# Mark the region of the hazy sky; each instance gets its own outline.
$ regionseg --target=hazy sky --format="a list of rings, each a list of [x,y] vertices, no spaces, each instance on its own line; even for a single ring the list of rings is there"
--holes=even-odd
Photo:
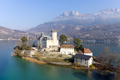
[[[94,14],[103,9],[120,8],[120,0],[0,0],[0,26],[2,26],[13,29],[17,29],[21,30],[28,29],[32,27],[34,27],[45,22],[49,21],[59,15],[66,11],[78,10],[80,14],[81,13],[92,13]]]

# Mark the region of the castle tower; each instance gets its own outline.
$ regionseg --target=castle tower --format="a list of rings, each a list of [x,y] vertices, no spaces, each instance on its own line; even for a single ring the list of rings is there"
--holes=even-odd
[[[53,29],[51,30],[53,42],[54,41],[58,40],[57,39],[57,31]]]

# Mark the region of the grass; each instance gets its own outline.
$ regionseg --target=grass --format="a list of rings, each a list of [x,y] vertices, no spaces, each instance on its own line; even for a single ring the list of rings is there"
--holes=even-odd
[[[68,63],[73,61],[73,59],[67,56],[66,58],[64,55],[58,54],[60,55],[52,54],[41,54],[38,52],[36,52],[36,53],[33,57],[39,60],[49,62],[63,62]]]

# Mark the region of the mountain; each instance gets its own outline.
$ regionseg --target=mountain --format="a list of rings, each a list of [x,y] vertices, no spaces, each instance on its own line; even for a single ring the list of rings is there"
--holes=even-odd
[[[96,14],[81,14],[77,11],[64,12],[64,13],[57,17],[52,20],[51,22],[55,22],[66,23],[70,23],[80,25],[87,26],[85,25],[89,25],[104,24],[109,24],[116,23],[120,22],[120,9],[105,9],[100,11]]]
[[[25,32],[24,31],[14,30],[10,29],[0,26],[0,39],[9,39],[7,40],[19,39],[24,36],[29,36],[33,37],[33,35]]]
[[[101,24],[103,25],[96,25],[98,26],[94,25],[96,26],[90,26],[86,28],[83,28],[79,31],[85,36],[83,37],[88,37],[89,35],[89,37],[98,39],[103,38],[103,39],[108,38],[118,38],[116,37],[120,36],[120,23],[116,23],[112,24],[103,24],[105,25]]]
[[[117,38],[117,36],[120,36],[120,23],[108,24],[94,25],[86,27],[85,26],[77,25],[70,24],[56,23],[50,22],[52,23],[48,22],[50,23],[47,23],[39,25],[35,28],[31,29],[32,31],[29,32],[37,33],[35,32],[39,33],[44,32],[48,34],[50,33],[51,29],[54,29],[58,31],[58,34],[65,34],[69,36],[70,37],[86,38],[90,37],[89,38],[101,39],[105,39],[106,37],[111,38]]]
[[[59,35],[60,34],[65,34],[69,36],[83,38],[94,38],[98,39],[98,38],[102,39],[109,38],[117,38],[118,35],[119,37],[120,32],[120,28],[119,30],[120,24],[120,9],[105,9],[100,11],[96,14],[81,14],[77,11],[73,11],[65,12],[59,16],[53,19],[49,22],[44,23],[37,26],[36,27],[29,30],[27,31],[30,32],[35,33],[39,33],[44,32],[49,34],[51,29],[55,29],[58,30]]]

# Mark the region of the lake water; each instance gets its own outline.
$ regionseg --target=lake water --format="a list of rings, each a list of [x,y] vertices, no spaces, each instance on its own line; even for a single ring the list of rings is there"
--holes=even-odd
[[[82,45],[86,48],[89,48],[94,54],[92,55],[96,56],[100,53],[102,53],[103,52],[105,47],[107,47],[114,53],[120,54],[120,44],[104,44],[100,43],[94,44],[89,44],[86,43]]]
[[[11,56],[12,51],[13,53],[13,48],[15,44],[15,41],[0,41],[0,80],[112,80],[112,76],[110,75],[102,75],[98,74],[98,72],[94,70],[95,71],[85,70],[77,70],[67,67],[62,66],[48,65],[38,64],[29,62],[20,58]],[[89,48],[93,51],[95,56],[103,50],[103,48],[107,45],[98,45],[94,44],[88,45],[89,44],[84,44],[84,47]],[[120,47],[117,45],[109,45],[111,49],[117,51],[115,52],[120,52]]]

